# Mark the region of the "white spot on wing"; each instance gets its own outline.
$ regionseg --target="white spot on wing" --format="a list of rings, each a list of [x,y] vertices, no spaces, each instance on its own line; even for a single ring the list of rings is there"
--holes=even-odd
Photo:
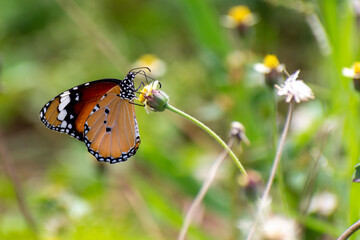
[[[67,91],[63,92],[60,96],[62,98],[67,96],[71,94],[70,93],[69,91]]]
[[[67,123],[68,122],[64,121],[62,122],[60,127],[62,128],[66,128],[67,124]]]
[[[60,101],[62,103],[58,106],[58,110],[61,112],[68,104],[69,102],[70,104],[70,97],[68,96],[64,98],[61,98]]]
[[[60,111],[59,115],[57,117],[58,120],[63,121],[65,118],[67,114],[67,112],[64,108],[62,111]]]

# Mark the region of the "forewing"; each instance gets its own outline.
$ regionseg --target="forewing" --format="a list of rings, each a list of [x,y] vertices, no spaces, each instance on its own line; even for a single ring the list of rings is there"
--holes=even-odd
[[[135,114],[134,105],[129,102],[129,100],[123,99],[120,95],[121,90],[118,85],[107,92],[95,106],[85,123],[84,141],[88,147],[88,151],[96,157],[100,161],[115,163],[125,161],[136,153],[140,143],[140,139],[138,127]]]
[[[40,119],[47,127],[53,130],[65,133],[82,141],[84,138],[84,125],[86,120],[97,103],[104,95],[108,91],[119,84],[120,80],[114,79],[102,79],[77,86],[64,92],[57,96],[47,103],[45,105],[40,112]]]

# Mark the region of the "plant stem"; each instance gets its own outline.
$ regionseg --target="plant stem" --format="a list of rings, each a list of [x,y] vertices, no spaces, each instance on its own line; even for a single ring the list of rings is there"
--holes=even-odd
[[[268,196],[272,186],[280,160],[283,150],[287,134],[290,124],[294,106],[294,102],[292,100],[289,104],[289,110],[287,116],[286,121],[281,137],[279,144],[274,161],[268,181],[262,197],[260,201],[260,205],[258,211],[256,215],[255,220],[248,235],[247,240],[251,240],[255,230],[257,224],[262,214],[263,209],[266,202],[267,202]]]
[[[181,229],[180,233],[178,237],[178,240],[184,240],[186,236],[187,232],[195,213],[201,202],[205,196],[211,184],[215,177],[217,171],[224,160],[228,153],[228,152],[225,148],[223,151],[214,162],[212,165],[202,186],[191,205],[187,213]],[[231,148],[234,143],[235,139],[236,138],[231,138],[228,143],[228,146]]]
[[[358,230],[359,230],[360,226],[360,220],[359,220],[351,226],[340,236],[339,237],[337,240],[345,240],[347,239]]]
[[[122,180],[123,182],[121,188],[117,188],[122,190],[122,192],[137,216],[144,230],[146,230],[151,239],[163,240],[165,239],[162,234],[159,227],[151,216],[150,210],[149,209],[144,198],[138,190],[137,192],[137,188],[132,186],[129,182],[128,184],[123,178]]]
[[[186,118],[197,125],[201,128],[216,140],[223,148],[227,150],[229,154],[234,161],[235,163],[243,174],[247,175],[247,174],[244,168],[241,163],[232,151],[222,139],[208,127],[202,123],[198,120],[182,111],[178,109],[167,103],[166,106],[167,109]]]
[[[289,212],[288,207],[285,191],[284,176],[282,163],[280,162],[278,167],[277,176],[280,191],[280,195],[282,202],[282,203],[285,209],[285,212]],[[278,132],[277,125],[277,100],[276,95],[277,97],[276,91],[273,90],[272,93],[273,109],[273,124],[274,132],[273,130],[274,135],[274,139],[273,146],[274,144],[274,149],[277,149]]]
[[[18,177],[16,173],[15,169],[12,163],[13,162],[10,156],[10,154],[6,145],[3,139],[3,137],[1,133],[0,134],[0,162],[3,166],[4,171],[7,175],[13,186],[19,208],[24,218],[31,230],[35,233],[37,232],[37,225],[26,203],[24,194],[21,186],[21,182]]]

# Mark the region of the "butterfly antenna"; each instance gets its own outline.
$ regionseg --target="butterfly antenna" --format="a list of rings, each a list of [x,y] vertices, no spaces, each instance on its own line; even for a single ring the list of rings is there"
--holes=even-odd
[[[131,104],[138,106],[145,107],[145,105],[144,104],[140,104],[132,102],[128,102]]]
[[[140,74],[144,76],[146,80],[147,84],[149,84],[148,80],[148,76],[144,70],[141,70],[137,71],[135,74],[134,72],[135,75]]]
[[[143,85],[143,88],[145,84],[142,82],[141,82],[139,86],[135,91],[138,93],[139,93],[138,91]]]
[[[148,79],[150,79],[154,81],[158,80],[146,74],[144,73],[146,72],[140,73],[142,72],[138,72],[142,75],[145,76],[147,84],[149,84]]]
[[[151,72],[150,68],[146,67],[136,67],[138,68],[134,68],[129,71],[132,72],[134,70],[141,69],[134,73],[135,75],[140,74],[144,76],[147,84],[149,84],[148,78],[149,79],[153,80],[151,81],[156,81],[156,79],[146,74],[146,72],[142,69],[146,69],[150,72]],[[142,81],[141,83],[137,89],[138,90],[142,84],[144,87],[144,83]],[[162,86],[160,82],[159,81],[160,89]]]
[[[128,72],[133,72],[134,70],[143,69],[147,69],[150,73],[151,71],[149,67],[137,67],[132,69]]]

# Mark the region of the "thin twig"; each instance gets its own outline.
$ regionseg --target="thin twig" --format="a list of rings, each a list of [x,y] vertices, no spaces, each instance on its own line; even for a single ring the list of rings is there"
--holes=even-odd
[[[122,69],[120,66],[127,66],[127,62],[125,58],[118,54],[118,50],[115,46],[106,36],[96,25],[82,10],[73,0],[55,0],[59,5],[69,16],[79,28],[79,29],[83,30],[88,37],[87,39],[92,42],[98,47],[101,52],[120,73]]]
[[[339,237],[337,240],[345,240],[347,239],[358,230],[360,229],[360,220],[359,220],[351,226],[340,236]]]
[[[165,108],[183,117],[184,117],[198,126],[206,132],[218,142],[222,147],[228,151],[230,157],[232,158],[239,169],[243,174],[247,175],[247,174],[244,168],[241,163],[236,156],[224,141],[214,132],[208,127],[204,124],[195,118],[184,112],[167,103],[165,106]]]
[[[276,91],[272,90],[272,98],[273,106],[272,110],[273,118],[273,128],[274,128],[273,132],[274,138],[273,137],[274,154],[276,154],[277,145],[278,137],[277,118],[277,100],[276,95],[277,97]],[[280,161],[278,168],[277,175],[280,192],[280,197],[282,201],[282,203],[286,211],[284,212],[288,212],[288,203],[286,197],[285,191],[281,191],[285,189],[284,178],[283,167],[281,162]]]
[[[161,240],[165,239],[161,232],[159,227],[151,217],[151,214],[145,202],[145,201],[140,192],[136,191],[136,189],[134,188],[127,187],[123,187],[123,193],[126,198],[140,221],[143,227],[148,233],[151,237],[152,239],[156,239]]]
[[[219,168],[221,164],[227,156],[228,152],[225,148],[222,152],[214,162],[210,169],[204,182],[202,186],[191,205],[187,213],[178,237],[177,239],[180,240],[184,240],[186,236],[187,232],[195,213],[205,196],[209,189],[211,184],[215,177],[216,173]],[[228,145],[230,149],[234,144],[235,138],[231,137],[227,145]]]
[[[289,104],[289,110],[287,116],[286,121],[281,137],[279,144],[274,161],[269,179],[268,178],[267,184],[262,197],[260,201],[260,205],[253,224],[248,235],[247,240],[253,239],[252,238],[252,237],[256,228],[256,226],[262,214],[263,210],[264,207],[268,199],[268,196],[270,192],[276,173],[284,147],[285,141],[290,124],[294,106],[294,102],[292,100]]]
[[[9,178],[13,186],[17,201],[20,210],[25,220],[30,228],[36,233],[37,231],[37,226],[35,221],[30,212],[26,203],[24,194],[19,180],[14,167],[12,163],[13,161],[10,155],[6,145],[4,141],[3,142],[3,137],[1,133],[0,134],[0,161],[2,165],[5,172]]]
[[[315,161],[313,161],[313,163],[309,168],[309,170],[304,187],[302,191],[301,196],[303,196],[303,200],[301,205],[300,208],[300,215],[303,216],[307,213],[310,203],[311,198],[315,184],[322,156],[322,152],[329,137],[331,130],[330,126],[326,126],[323,130],[320,131],[318,142],[319,142],[319,146],[316,153],[315,157]]]

